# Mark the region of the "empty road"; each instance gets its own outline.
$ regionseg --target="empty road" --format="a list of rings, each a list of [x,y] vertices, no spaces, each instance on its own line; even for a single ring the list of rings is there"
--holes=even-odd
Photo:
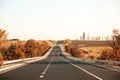
[[[15,69],[2,74],[0,74],[0,80],[120,80],[120,72],[115,71],[93,65],[88,64],[83,62],[71,60],[61,55],[62,52],[60,47],[58,46],[54,46],[50,54],[46,59],[31,63],[29,63],[26,65]]]

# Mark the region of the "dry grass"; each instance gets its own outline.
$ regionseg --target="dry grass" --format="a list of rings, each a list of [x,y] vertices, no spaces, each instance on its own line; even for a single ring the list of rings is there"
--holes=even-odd
[[[98,58],[101,56],[101,52],[102,54],[104,50],[109,50],[107,51],[111,50],[109,51],[113,50],[111,46],[110,47],[111,43],[109,45],[109,41],[72,41],[72,43],[65,46],[66,51],[72,55],[73,56],[83,58],[97,59]]]
[[[96,54],[97,52],[97,54],[101,53],[104,49],[113,49],[111,47],[107,46],[99,46],[101,47],[97,46],[98,47],[92,46],[94,47],[80,47],[81,49],[86,51],[90,53]]]
[[[103,46],[97,47],[99,46],[95,47],[81,47],[80,49],[84,50],[85,51],[89,53],[87,54],[89,58],[95,59],[98,58],[103,51],[104,50],[108,49],[106,50],[112,50],[112,48],[108,46]]]
[[[85,40],[86,41],[82,40],[72,40],[71,43],[72,41],[71,45],[73,46],[77,46],[81,45],[87,47],[94,47],[107,46],[112,46],[113,45],[113,41],[99,41],[87,40],[89,41]]]

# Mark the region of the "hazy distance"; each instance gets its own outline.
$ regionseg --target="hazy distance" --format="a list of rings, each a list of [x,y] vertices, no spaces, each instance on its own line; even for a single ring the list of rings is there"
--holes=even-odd
[[[118,0],[0,0],[0,28],[6,29],[9,34],[8,37],[9,39],[14,38],[24,39],[23,40],[34,38],[35,39],[44,39],[42,40],[49,39],[55,40],[64,39],[79,39],[83,32],[84,32],[88,35],[93,36],[104,36],[111,35],[114,28],[119,28],[120,26],[120,1]]]

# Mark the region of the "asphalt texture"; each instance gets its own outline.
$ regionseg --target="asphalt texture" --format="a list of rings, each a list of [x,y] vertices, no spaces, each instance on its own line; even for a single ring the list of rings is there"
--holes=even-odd
[[[50,53],[50,54],[46,59],[34,62],[33,63],[29,63],[26,65],[12,70],[4,73],[2,74],[0,74],[0,80],[120,80],[120,72],[115,71],[105,68],[93,65],[83,62],[79,61],[71,60],[67,58],[61,54],[62,52],[60,47],[56,45],[57,46],[54,46],[51,52]]]

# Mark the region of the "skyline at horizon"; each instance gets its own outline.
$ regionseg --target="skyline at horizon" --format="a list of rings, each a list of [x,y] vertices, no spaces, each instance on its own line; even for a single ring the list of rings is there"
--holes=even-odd
[[[80,35],[81,37],[83,32],[87,33],[86,34],[86,35],[95,36],[111,36],[112,34],[112,30],[115,28],[120,29],[120,1],[118,0],[63,0],[59,1],[53,0],[43,0],[45,1],[37,0],[0,0],[0,29],[2,28],[6,30],[9,33],[8,38],[10,39],[14,38],[18,38],[22,40],[34,39],[41,40],[53,40],[72,39],[80,39]]]

